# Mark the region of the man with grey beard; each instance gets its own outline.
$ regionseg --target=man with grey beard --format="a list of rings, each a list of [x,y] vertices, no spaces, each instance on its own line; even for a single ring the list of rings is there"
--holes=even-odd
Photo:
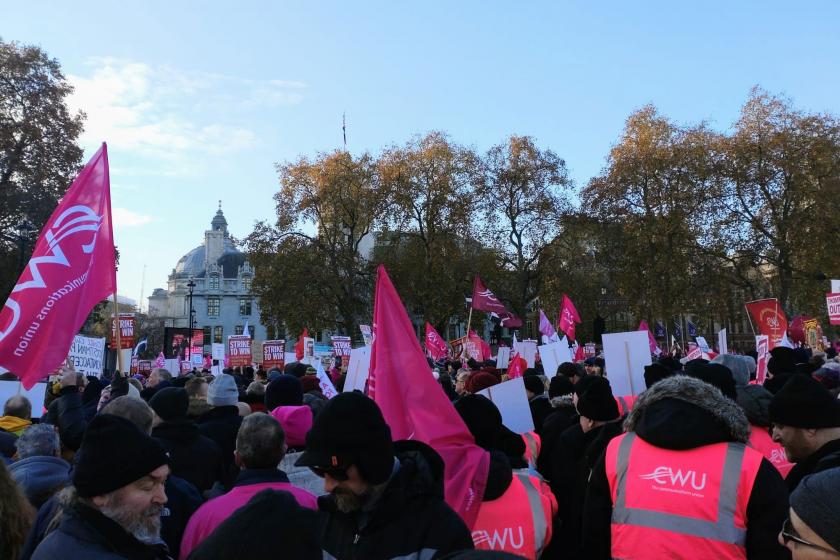
[[[164,488],[169,473],[168,456],[161,445],[128,420],[102,412],[94,418],[87,427],[76,461],[71,488],[65,489],[63,513],[59,527],[47,535],[34,552],[33,560],[63,558],[108,559],[170,559],[167,548],[160,538],[160,516],[167,499]]]

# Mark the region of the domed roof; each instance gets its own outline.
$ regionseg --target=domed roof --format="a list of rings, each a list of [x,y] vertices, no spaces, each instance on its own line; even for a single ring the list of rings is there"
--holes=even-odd
[[[175,267],[174,274],[177,277],[189,277],[202,278],[206,276],[207,272],[205,266],[205,246],[202,244],[181,257]],[[225,237],[223,242],[224,246],[223,253],[216,262],[221,268],[223,277],[228,278],[235,278],[238,272],[238,268],[246,261],[246,255],[237,249],[229,238]]]

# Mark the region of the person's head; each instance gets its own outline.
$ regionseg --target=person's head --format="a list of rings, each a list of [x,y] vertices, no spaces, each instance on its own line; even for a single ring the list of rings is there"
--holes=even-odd
[[[4,405],[3,415],[16,417],[25,420],[30,420],[32,407],[30,402],[24,395],[16,395],[9,398]]]
[[[167,498],[163,487],[169,474],[168,455],[160,444],[127,419],[101,412],[88,424],[78,453],[72,482],[78,499],[117,523],[126,531],[142,542],[152,543],[160,540],[160,516]]]
[[[784,447],[788,460],[792,462],[800,462],[806,459],[825,444],[833,440],[840,439],[840,403],[817,381],[807,376],[795,374],[774,396],[769,406],[769,415],[773,428],[772,433],[773,439]]]
[[[270,415],[258,412],[249,415],[243,419],[236,438],[235,461],[239,469],[275,469],[282,460],[286,452],[285,433],[279,422]]]
[[[644,373],[643,375],[646,387],[649,388],[655,384],[655,383],[675,374],[671,369],[660,363],[654,363],[649,365],[644,366]]]
[[[791,551],[793,560],[816,560],[840,558],[840,526],[837,522],[840,510],[836,497],[840,494],[840,469],[832,468],[805,477],[790,496],[789,518],[785,523],[779,535],[779,542]]]
[[[146,384],[147,387],[153,388],[157,386],[160,382],[165,381],[170,381],[172,377],[171,373],[164,368],[154,368],[148,378]]]
[[[137,391],[139,392],[143,391],[143,387],[141,383],[138,379],[132,377],[127,379],[127,383]],[[157,384],[160,385],[160,383]]]
[[[6,558],[17,558],[25,542],[35,515],[33,509],[21,488],[9,471],[4,461],[0,460],[0,512],[2,516],[0,520],[0,548]]]
[[[266,386],[265,393],[265,402],[266,408],[270,411],[282,406],[301,406],[303,403],[303,390],[300,378],[290,374],[282,374],[273,380]]]
[[[521,457],[525,452],[525,445],[523,440],[519,435],[514,433],[503,425],[501,414],[494,403],[482,395],[468,395],[455,402],[455,408],[463,420],[478,446],[489,451],[498,450],[511,457]]]
[[[576,406],[580,417],[579,422],[584,434],[608,422],[620,419],[620,413],[609,384],[605,378],[598,376],[593,376],[591,381],[587,384],[585,390],[579,395]]]
[[[466,385],[466,393],[476,393],[492,386],[499,384],[500,380],[492,374],[487,372],[480,371],[476,372],[471,372]]]
[[[563,397],[568,396],[571,400],[571,396],[574,392],[574,387],[570,377],[562,374],[559,374],[551,379],[548,390],[548,395],[550,399],[554,399],[558,397]]]
[[[459,396],[463,396],[467,392],[466,388],[467,382],[471,374],[471,370],[461,369],[457,371],[455,383],[455,391]]]
[[[557,369],[556,376],[563,376],[569,379],[574,385],[585,373],[585,369],[579,364],[572,362],[562,362]]]
[[[718,363],[706,363],[687,369],[691,376],[699,379],[719,389],[723,395],[737,402],[737,395],[736,386],[731,372],[725,365]]]
[[[60,443],[59,436],[55,428],[50,424],[36,424],[31,426],[20,435],[15,444],[17,450],[16,455],[19,460],[37,456],[59,456],[60,452]]]
[[[100,411],[101,414],[107,414],[120,417],[127,420],[133,424],[146,434],[151,434],[154,422],[155,412],[145,401],[125,395],[109,401]]]
[[[523,378],[526,394],[529,400],[545,394],[545,384],[541,376],[536,375],[532,375]]]
[[[246,390],[246,394],[252,396],[260,397],[264,397],[266,390],[266,386],[258,380],[256,380],[249,384]]]
[[[603,358],[596,357],[587,358],[584,362],[584,368],[587,375],[596,375],[603,376],[605,363]]]
[[[357,511],[362,507],[376,489],[388,483],[394,469],[394,448],[390,429],[375,402],[362,394],[352,392],[339,394],[330,400],[315,420],[312,427],[306,436],[306,449],[296,463],[297,466],[307,466],[318,475],[324,478],[325,490],[333,496],[339,510],[346,512]]]
[[[770,351],[770,357],[767,364],[767,371],[768,375],[772,376],[780,374],[791,374],[796,372],[797,354],[793,349],[781,346],[777,346]]]
[[[231,375],[223,374],[216,377],[210,385],[208,390],[207,399],[208,404],[215,407],[226,406],[237,406],[239,394],[234,378]]]
[[[177,387],[166,387],[156,392],[149,401],[149,404],[155,413],[155,425],[165,422],[173,422],[186,419],[189,405],[189,398],[185,389]]]
[[[255,382],[258,382],[265,385],[268,381],[268,372],[262,369],[260,369],[255,372]],[[272,368],[272,371],[280,372],[276,368]]]
[[[209,386],[205,378],[201,377],[194,377],[188,380],[184,386],[189,398],[194,399],[206,400],[208,392]]]

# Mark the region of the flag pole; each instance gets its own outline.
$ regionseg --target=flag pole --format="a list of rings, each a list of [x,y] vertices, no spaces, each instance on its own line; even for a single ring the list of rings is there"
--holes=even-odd
[[[116,289],[113,294],[114,300],[114,311],[116,323],[116,335],[117,357],[118,371],[120,375],[124,375],[122,350],[121,345],[121,330],[119,310]]]
[[[755,331],[754,326],[751,319],[751,314],[749,310],[746,306],[746,303],[745,305],[745,309],[747,313],[748,320],[750,324],[754,337],[755,335]],[[747,302],[750,303],[752,302]]]

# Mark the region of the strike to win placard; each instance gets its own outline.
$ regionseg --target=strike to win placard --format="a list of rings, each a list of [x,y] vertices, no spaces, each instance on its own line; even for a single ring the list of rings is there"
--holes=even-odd
[[[252,361],[251,346],[251,338],[246,335],[233,335],[228,337],[228,354],[230,367],[242,367],[250,365]]]
[[[263,368],[267,370],[275,367],[282,370],[284,368],[285,360],[285,340],[265,340],[262,345],[263,351]]]

